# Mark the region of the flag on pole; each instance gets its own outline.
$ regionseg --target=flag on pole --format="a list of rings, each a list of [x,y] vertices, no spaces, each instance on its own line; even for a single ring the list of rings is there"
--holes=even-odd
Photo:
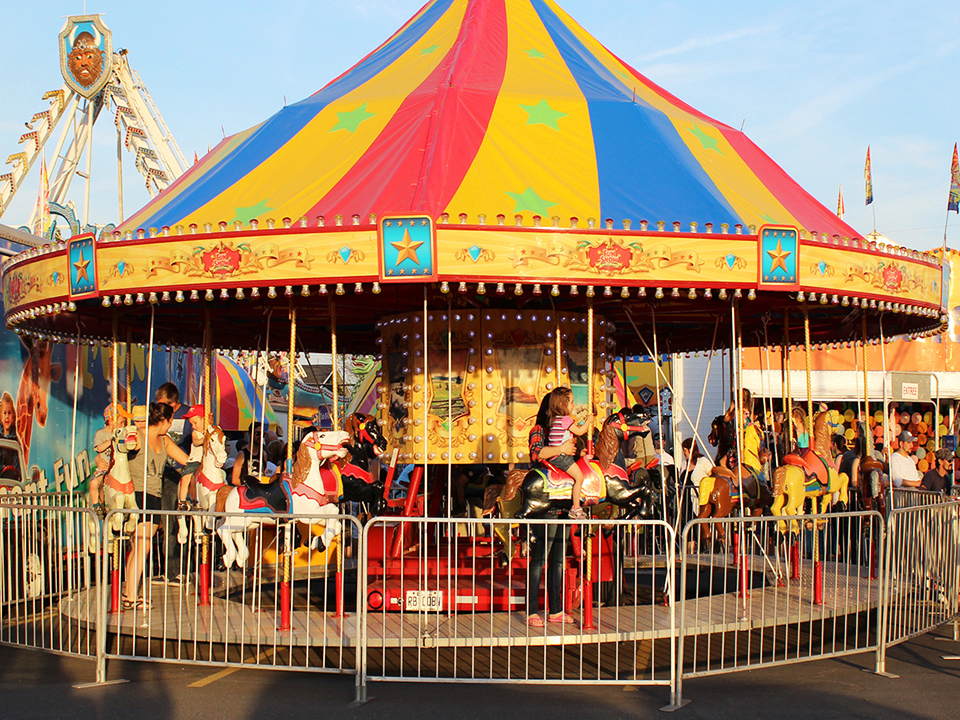
[[[864,172],[866,200],[865,205],[870,205],[873,201],[872,176],[871,168],[870,149],[868,145]]]
[[[45,157],[41,154],[40,178],[37,202],[34,212],[34,217],[32,229],[33,234],[43,238],[49,224],[49,210],[48,206],[49,194],[49,182],[47,169],[45,163]]]
[[[957,144],[955,143],[951,167],[951,182],[948,201],[948,211],[954,211],[960,213],[960,162],[958,162],[958,155]]]
[[[842,183],[840,186],[838,199],[837,216],[842,220],[845,210],[843,196],[842,187]]]

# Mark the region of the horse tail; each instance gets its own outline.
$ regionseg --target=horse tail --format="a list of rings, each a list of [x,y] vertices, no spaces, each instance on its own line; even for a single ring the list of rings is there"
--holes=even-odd
[[[508,475],[503,495],[505,500],[512,501],[523,484],[527,471],[522,469],[513,469]]]

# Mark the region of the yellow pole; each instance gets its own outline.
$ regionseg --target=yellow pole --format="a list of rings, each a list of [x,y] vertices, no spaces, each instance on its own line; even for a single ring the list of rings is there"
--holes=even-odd
[[[813,434],[813,414],[811,365],[812,367],[811,352],[809,310],[805,301],[803,308],[804,318],[805,348],[805,363],[807,394],[807,429],[809,445],[812,449],[814,447]]]
[[[790,335],[789,312],[785,310],[784,319],[785,326],[784,331],[784,337],[783,354],[785,369],[785,404],[787,432],[787,441],[786,452],[789,453],[794,439],[793,434],[792,399],[790,383]]]
[[[337,321],[336,302],[331,297],[329,300],[329,309],[331,325],[331,356],[332,378],[332,422],[334,430],[340,430],[339,411],[339,388],[337,368],[337,357],[338,353],[337,344]]]
[[[289,311],[290,325],[290,340],[288,360],[288,386],[287,449],[287,472],[292,472],[293,458],[293,440],[295,376],[296,330],[296,309],[291,302]]]

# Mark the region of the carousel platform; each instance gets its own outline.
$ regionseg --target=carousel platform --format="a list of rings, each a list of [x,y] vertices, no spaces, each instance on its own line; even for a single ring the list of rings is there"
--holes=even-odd
[[[151,609],[107,614],[109,632],[153,640],[262,645],[358,647],[363,626],[356,612],[345,612],[343,618],[307,605],[306,597],[295,593],[290,632],[279,630],[280,613],[271,596],[264,595],[257,610],[253,596],[212,597],[210,606],[198,606],[193,584],[183,588],[152,585]],[[366,645],[370,649],[404,647],[499,647],[613,643],[665,639],[674,635],[670,607],[658,604],[633,604],[594,608],[594,629],[582,629],[582,611],[574,611],[575,625],[547,624],[545,628],[527,627],[524,612],[432,613],[367,612],[366,618]],[[736,591],[689,598],[676,606],[674,623],[685,636],[706,635],[839,620],[875,609],[879,603],[881,583],[861,567],[858,575],[844,563],[823,562],[823,604],[813,603],[813,562],[803,561],[800,580],[785,580],[781,587],[768,571],[762,584],[754,580],[746,598]],[[59,612],[81,623],[93,616],[97,590],[85,589],[60,602]],[[719,557],[688,558],[689,574],[734,573],[734,566]],[[755,559],[749,577],[759,578],[769,567],[761,560]]]

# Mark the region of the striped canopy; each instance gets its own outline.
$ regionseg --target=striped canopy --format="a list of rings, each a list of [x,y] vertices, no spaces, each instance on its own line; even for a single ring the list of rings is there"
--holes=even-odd
[[[261,421],[262,406],[260,393],[247,372],[237,362],[226,356],[216,355],[216,375],[214,419],[222,429],[231,431],[249,430],[252,423]],[[263,416],[265,424],[275,426],[278,422],[277,417],[268,403]]]
[[[495,215],[558,217],[567,225],[569,218],[639,222],[715,226],[782,224],[831,235],[856,236],[856,232],[806,192],[742,133],[702,114],[665,91],[613,55],[551,0],[436,0],[429,3],[379,48],[312,96],[287,107],[254,128],[225,139],[173,185],[123,224],[119,230],[258,221],[324,217],[331,226],[339,214],[346,226],[356,214],[366,223],[371,214],[408,213],[485,216],[492,225]]]

